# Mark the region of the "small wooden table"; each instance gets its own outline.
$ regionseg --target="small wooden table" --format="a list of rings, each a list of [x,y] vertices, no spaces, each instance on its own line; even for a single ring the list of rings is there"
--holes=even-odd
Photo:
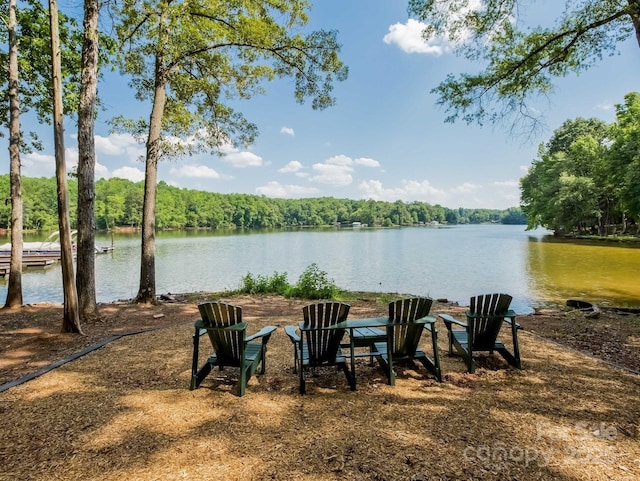
[[[322,329],[344,329],[349,331],[349,342],[352,383],[352,389],[356,388],[355,357],[372,357],[372,352],[366,352],[356,353],[354,348],[364,346],[362,339],[356,340],[352,334],[354,329],[369,328],[387,328],[401,323],[391,320],[387,317],[377,317],[375,318],[357,318],[351,319],[329,326]],[[431,330],[432,342],[434,351],[435,373],[439,380],[441,380],[440,372],[439,359],[437,348],[437,331],[435,327],[436,318],[433,316],[427,316],[420,321],[431,326]],[[393,347],[393,339],[388,329],[384,338],[371,338],[371,342],[378,341],[386,341],[389,369],[393,373],[393,361],[392,357]],[[301,331],[318,329],[314,328],[305,327],[304,322],[300,322],[299,327]],[[388,383],[392,384],[391,379]]]

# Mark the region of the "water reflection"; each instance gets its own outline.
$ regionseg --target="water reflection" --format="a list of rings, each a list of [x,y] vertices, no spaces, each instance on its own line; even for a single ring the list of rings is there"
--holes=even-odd
[[[640,248],[634,245],[609,244],[585,241],[563,240],[548,236],[542,237],[530,237],[527,247],[527,276],[537,298],[544,302],[562,302],[568,298],[578,298],[606,305],[633,307],[640,307]]]

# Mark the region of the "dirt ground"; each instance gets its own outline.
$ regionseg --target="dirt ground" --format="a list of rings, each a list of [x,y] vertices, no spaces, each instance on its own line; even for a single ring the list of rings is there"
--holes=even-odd
[[[83,325],[85,336],[60,334],[62,307],[50,305],[27,306],[13,311],[0,310],[0,460],[0,480],[179,480],[260,480],[265,479],[344,480],[447,480],[470,479],[501,480],[639,480],[640,474],[640,316],[604,309],[599,319],[587,319],[581,311],[566,308],[546,309],[539,315],[518,316],[524,370],[511,369],[496,356],[481,356],[475,375],[467,374],[461,359],[447,356],[446,328],[438,320],[439,344],[444,379],[440,384],[420,366],[398,367],[396,386],[388,386],[383,371],[360,358],[356,367],[359,389],[351,392],[343,375],[333,369],[317,370],[307,385],[307,396],[298,395],[298,378],[293,372],[293,348],[281,326],[298,323],[305,301],[272,296],[237,296],[224,299],[241,306],[251,334],[266,325],[279,326],[269,342],[266,374],[251,379],[244,398],[234,397],[235,370],[214,371],[196,391],[189,391],[193,322],[197,317],[197,303],[210,298],[205,294],[193,294],[154,306],[119,303],[100,305],[101,320]],[[350,317],[386,316],[387,300],[365,295],[351,303]],[[49,365],[117,335],[128,334],[46,373]],[[460,314],[464,308],[436,302],[431,311]],[[29,382],[8,384],[35,373],[40,375]],[[423,349],[430,351],[427,338]]]

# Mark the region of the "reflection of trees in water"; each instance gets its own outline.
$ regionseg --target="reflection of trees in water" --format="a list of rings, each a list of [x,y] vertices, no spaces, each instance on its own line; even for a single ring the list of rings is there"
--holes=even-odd
[[[544,302],[563,302],[568,298],[577,298],[619,306],[640,306],[640,284],[637,273],[640,272],[640,248],[633,246],[620,246],[600,243],[562,240],[550,236],[540,237],[530,236],[527,245],[527,254],[526,271],[530,285],[535,291],[535,296]]]

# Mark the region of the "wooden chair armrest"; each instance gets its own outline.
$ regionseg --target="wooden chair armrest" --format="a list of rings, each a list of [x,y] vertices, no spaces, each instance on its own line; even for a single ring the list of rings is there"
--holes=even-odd
[[[413,322],[424,323],[427,328],[431,325],[434,325],[436,321],[436,317],[431,315],[426,316],[418,319]]]
[[[296,343],[300,342],[301,338],[300,337],[296,331],[296,327],[295,326],[287,325],[289,326],[284,326],[285,333],[288,335],[292,343]]]
[[[245,338],[245,341],[248,342],[258,338],[266,338],[261,342],[265,343],[267,342],[270,336],[277,328],[276,326],[266,326],[257,333],[254,334]]]
[[[439,317],[444,321],[446,326],[449,330],[451,329],[451,325],[454,324],[467,328],[467,323],[458,320],[447,314],[439,314],[438,317]]]

